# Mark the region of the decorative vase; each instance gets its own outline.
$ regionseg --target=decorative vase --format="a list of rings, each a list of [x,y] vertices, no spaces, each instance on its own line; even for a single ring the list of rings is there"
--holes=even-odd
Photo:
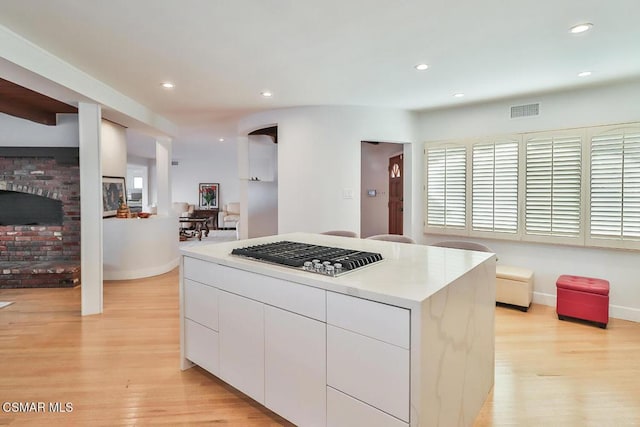
[[[124,202],[121,197],[119,206],[116,213],[116,217],[119,218],[129,218],[130,216],[130,210],[129,208]]]
[[[116,213],[116,217],[119,218],[129,218],[130,216],[130,209],[125,205],[120,207],[119,207]]]

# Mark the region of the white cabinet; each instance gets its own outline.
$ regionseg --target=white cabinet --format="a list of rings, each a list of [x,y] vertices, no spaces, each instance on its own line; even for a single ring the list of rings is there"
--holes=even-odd
[[[326,327],[324,323],[269,306],[265,307],[265,406],[299,426],[326,426]]]
[[[399,427],[408,425],[410,408],[410,310],[320,289],[187,257],[184,261],[184,326],[185,357],[216,375],[250,397],[297,425],[306,426],[346,426],[361,425]]]
[[[264,307],[262,303],[219,290],[219,303],[220,377],[224,380],[255,400],[264,404]]]

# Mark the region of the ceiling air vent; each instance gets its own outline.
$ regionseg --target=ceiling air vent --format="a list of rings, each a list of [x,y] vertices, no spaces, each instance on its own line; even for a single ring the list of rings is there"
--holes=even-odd
[[[535,116],[539,115],[539,103],[534,103],[536,104],[531,104],[515,106],[511,106],[511,118],[517,118],[524,117]]]

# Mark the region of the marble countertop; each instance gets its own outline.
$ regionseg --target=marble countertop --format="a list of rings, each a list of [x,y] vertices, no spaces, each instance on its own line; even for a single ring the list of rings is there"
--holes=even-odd
[[[413,244],[409,244],[306,233],[292,233],[280,235],[184,248],[180,250],[182,255],[306,285],[409,308],[415,307],[458,278],[489,259],[494,258],[496,254]],[[337,277],[326,276],[243,258],[230,254],[232,249],[284,240],[367,251],[380,253],[385,260]]]

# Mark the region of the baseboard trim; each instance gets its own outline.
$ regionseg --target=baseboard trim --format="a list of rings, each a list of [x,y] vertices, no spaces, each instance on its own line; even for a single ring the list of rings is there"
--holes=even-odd
[[[640,322],[640,309],[636,308],[610,304],[609,309],[609,316],[613,318],[632,321],[636,322]],[[556,306],[556,295],[537,292],[533,292],[533,302],[536,303],[548,306]]]

